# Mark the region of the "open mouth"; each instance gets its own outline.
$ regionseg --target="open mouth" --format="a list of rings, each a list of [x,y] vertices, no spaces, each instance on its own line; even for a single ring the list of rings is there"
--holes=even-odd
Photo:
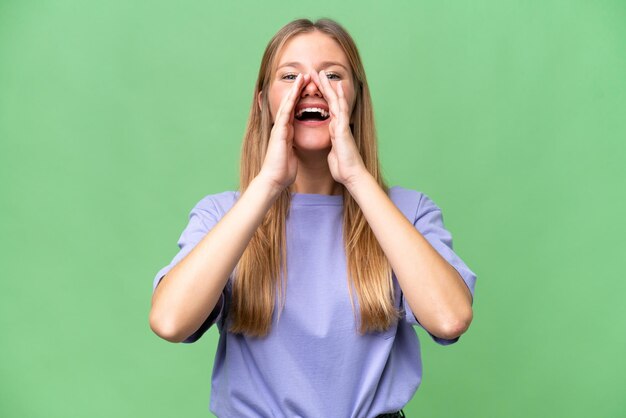
[[[325,109],[313,107],[307,107],[301,109],[294,115],[297,120],[302,121],[322,121],[328,119],[329,113]]]

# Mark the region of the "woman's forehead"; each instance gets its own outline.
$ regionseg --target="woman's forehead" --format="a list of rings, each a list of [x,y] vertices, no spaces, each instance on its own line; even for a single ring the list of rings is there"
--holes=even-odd
[[[288,66],[297,68],[312,66],[316,68],[324,68],[333,65],[338,65],[349,71],[349,65],[347,57],[345,53],[337,41],[328,35],[315,30],[315,32],[300,34],[295,36],[286,42],[279,54],[276,63],[276,69]]]

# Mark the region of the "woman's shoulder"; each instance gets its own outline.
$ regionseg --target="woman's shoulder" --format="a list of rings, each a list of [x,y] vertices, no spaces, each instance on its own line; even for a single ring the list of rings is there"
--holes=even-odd
[[[412,221],[415,220],[420,208],[430,205],[435,205],[426,193],[416,189],[396,185],[388,188],[388,196],[407,218]],[[199,202],[195,205],[194,210],[209,212],[215,216],[220,217],[229,211],[235,203],[239,197],[240,192],[235,190],[230,190],[208,194],[201,198]]]
[[[418,190],[401,186],[396,185],[388,188],[388,194],[390,198],[395,203],[400,203],[417,205],[424,195],[424,193]]]
[[[195,211],[201,211],[208,212],[216,216],[220,217],[230,210],[238,198],[239,192],[237,191],[225,191],[221,192],[208,194],[201,198],[196,204],[193,209]]]
[[[413,200],[411,201],[419,200],[423,194],[423,193],[417,190],[397,185],[396,186],[392,186],[388,188],[388,193],[391,199],[395,199],[400,201]]]
[[[400,186],[393,186],[388,188],[388,196],[407,218],[412,222],[416,220],[424,210],[431,206],[436,206],[430,197],[425,193],[415,189],[407,188]]]

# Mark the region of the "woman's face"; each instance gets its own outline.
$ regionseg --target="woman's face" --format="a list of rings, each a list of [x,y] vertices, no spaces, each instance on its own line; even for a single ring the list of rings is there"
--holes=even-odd
[[[309,83],[304,85],[295,104],[297,111],[299,105],[317,104],[328,110],[329,103],[323,95],[321,86],[317,85],[312,73],[324,70],[334,90],[337,91],[337,82],[341,79],[344,92],[351,114],[354,107],[355,96],[352,72],[346,55],[340,46],[333,38],[319,31],[315,31],[294,36],[286,43],[277,59],[276,71],[272,76],[268,95],[271,117],[274,121],[282,99],[287,94],[299,73],[311,75]],[[301,121],[294,117],[294,146],[301,151],[330,149],[331,145],[329,129],[330,117],[323,121]]]

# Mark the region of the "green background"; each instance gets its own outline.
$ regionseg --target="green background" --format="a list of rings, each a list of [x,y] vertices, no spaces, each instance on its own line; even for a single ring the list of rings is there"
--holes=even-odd
[[[195,345],[171,344],[151,333],[148,317],[154,274],[172,259],[190,210],[204,195],[237,188],[239,151],[261,56],[268,40],[282,25],[295,18],[334,17],[350,31],[361,51],[373,96],[384,172],[389,184],[427,192],[442,209],[457,252],[477,274],[474,322],[455,346],[439,347],[422,330],[424,381],[405,411],[409,417],[626,417],[626,349],[623,265],[626,203],[623,181],[626,176],[626,3],[622,1],[542,1],[280,2],[145,1],[0,1],[0,258],[0,413],[1,417],[208,417],[211,368],[218,334],[213,328]]]

